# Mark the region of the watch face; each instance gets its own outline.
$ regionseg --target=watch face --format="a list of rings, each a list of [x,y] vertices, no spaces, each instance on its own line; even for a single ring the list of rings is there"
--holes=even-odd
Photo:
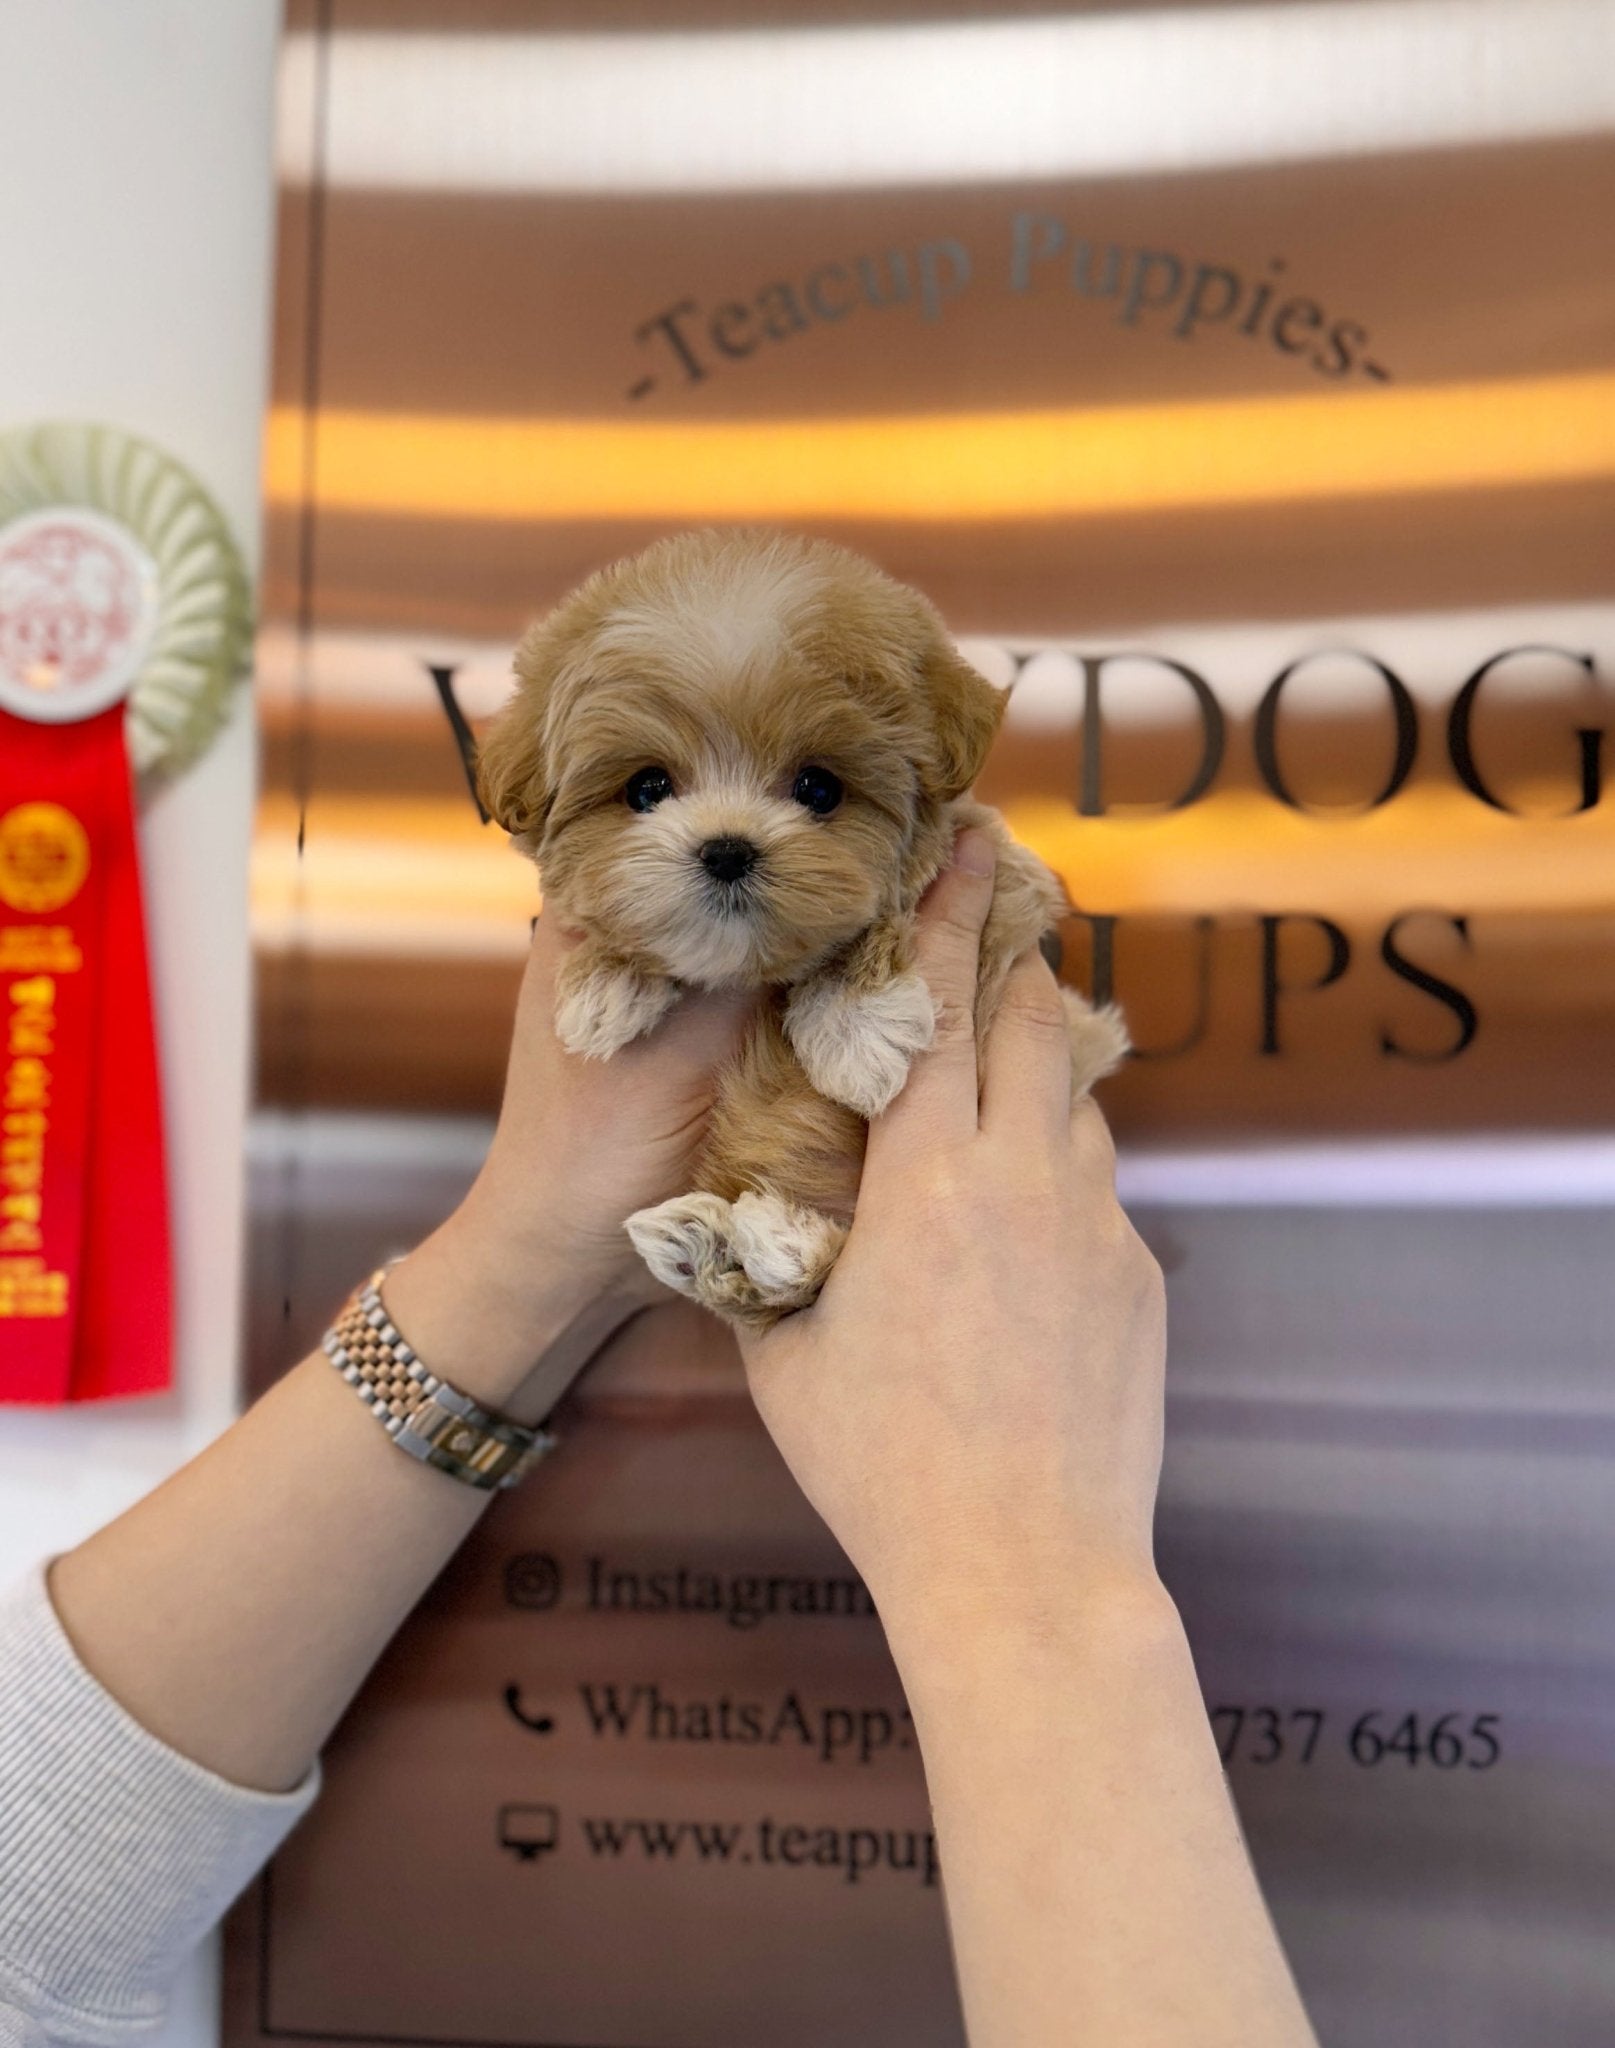
[[[124,525],[76,505],[29,512],[0,527],[0,708],[29,720],[54,724],[88,719],[119,701],[135,682],[150,651],[158,622],[158,577],[155,563]]]

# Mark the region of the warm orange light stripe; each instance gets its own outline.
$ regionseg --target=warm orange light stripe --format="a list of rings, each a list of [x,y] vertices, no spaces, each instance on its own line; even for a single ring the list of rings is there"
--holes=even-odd
[[[820,518],[968,522],[1340,498],[1573,481],[1615,475],[1615,374],[1592,375],[1108,408],[783,421],[645,422],[324,411],[315,441],[318,503],[334,510],[466,520],[785,520]],[[294,503],[302,492],[302,416],[289,406],[271,411],[265,464],[271,502]]]
[[[1348,921],[1381,918],[1410,905],[1463,908],[1475,915],[1527,920],[1529,931],[1556,917],[1595,920],[1597,933],[1615,926],[1607,877],[1615,870],[1615,807],[1567,820],[1551,815],[1567,798],[1563,787],[1522,788],[1519,801],[1537,814],[1513,819],[1487,809],[1454,787],[1417,784],[1384,809],[1350,821],[1303,818],[1255,791],[1223,791],[1189,811],[1124,821],[1084,820],[1055,795],[1005,795],[1001,806],[1012,831],[1063,875],[1078,902],[1113,913],[1183,915],[1256,905],[1299,906]],[[297,854],[299,807],[282,791],[259,801],[251,894],[255,939],[264,949],[303,944],[327,953],[521,958],[538,895],[533,869],[460,798],[327,793],[316,807],[305,855]],[[1588,961],[1588,991],[1609,985],[1608,948]]]

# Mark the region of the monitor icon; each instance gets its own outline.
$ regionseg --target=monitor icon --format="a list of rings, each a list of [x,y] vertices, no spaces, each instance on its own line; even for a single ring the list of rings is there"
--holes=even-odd
[[[499,1810],[498,1837],[500,1845],[524,1862],[531,1862],[558,1847],[559,1811],[554,1805],[516,1803],[503,1805]]]

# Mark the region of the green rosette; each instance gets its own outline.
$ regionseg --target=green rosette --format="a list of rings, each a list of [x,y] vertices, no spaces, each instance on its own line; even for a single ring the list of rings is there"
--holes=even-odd
[[[232,693],[249,673],[253,626],[252,596],[244,565],[216,502],[186,468],[149,442],[105,425],[47,422],[0,434],[0,529],[19,517],[73,507],[90,511],[124,528],[155,568],[158,605],[154,633],[126,699],[126,743],[135,772],[144,782],[175,775],[202,754],[226,718]]]

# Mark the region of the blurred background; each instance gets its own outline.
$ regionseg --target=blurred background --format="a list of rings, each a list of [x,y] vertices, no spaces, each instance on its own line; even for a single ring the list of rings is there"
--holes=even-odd
[[[281,60],[275,375],[269,421],[262,717],[267,745],[255,884],[267,1103],[485,1111],[498,1085],[506,1008],[532,888],[472,808],[432,671],[447,672],[473,720],[499,701],[521,627],[598,563],[690,523],[777,522],[842,538],[928,590],[1013,705],[983,789],[1063,874],[1080,909],[1069,971],[1116,987],[1147,1055],[1110,1092],[1119,1127],[1154,1142],[1345,1132],[1581,1130],[1610,1121],[1615,1077],[1594,1054],[1615,1007],[1609,804],[1600,804],[1607,589],[1615,437],[1605,9],[1578,1],[1365,0],[1179,10],[907,7],[380,6],[292,7]]]

